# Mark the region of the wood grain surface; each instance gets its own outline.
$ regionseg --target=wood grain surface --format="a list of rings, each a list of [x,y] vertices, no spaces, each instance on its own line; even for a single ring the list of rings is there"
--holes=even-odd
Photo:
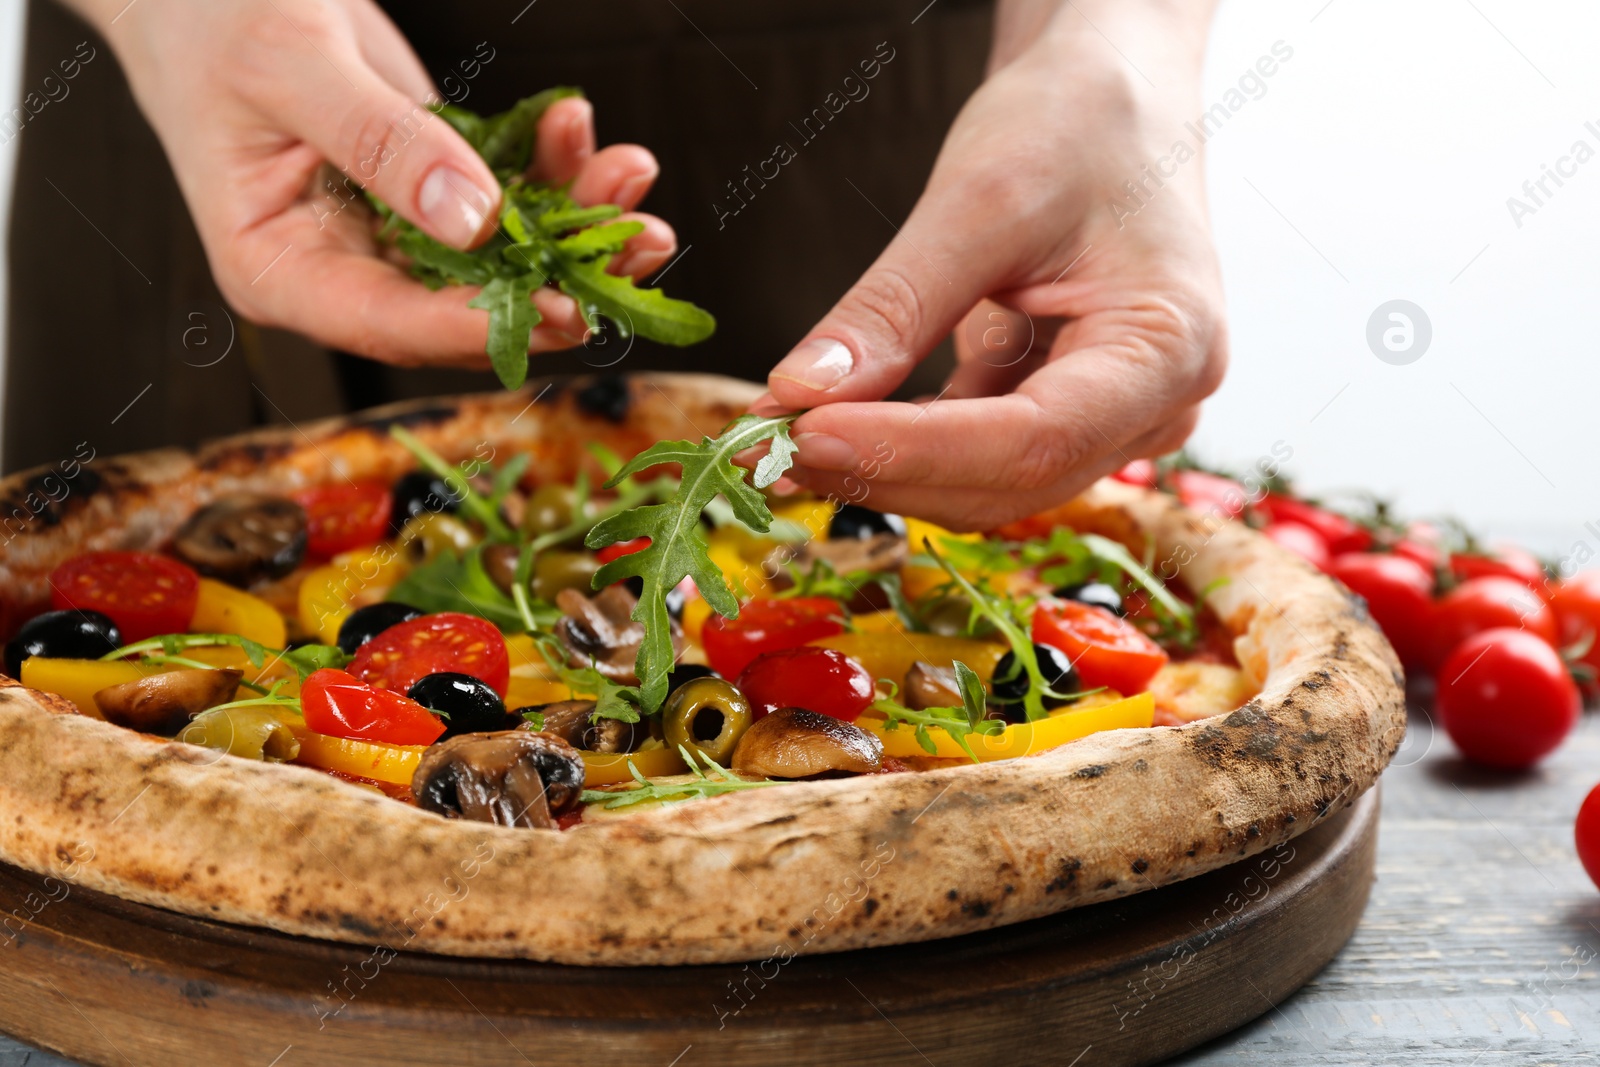
[[[1494,1067],[1501,1064],[1595,1064],[1600,1059],[1600,897],[1577,863],[1571,844],[1571,821],[1585,792],[1600,779],[1600,721],[1588,713],[1573,738],[1537,772],[1519,777],[1485,773],[1463,764],[1423,710],[1413,708],[1411,738],[1385,776],[1377,884],[1356,935],[1330,966],[1277,1008],[1263,990],[1260,1019],[1171,1062],[1187,1067],[1401,1063],[1423,1067]],[[70,1061],[0,1037],[0,1067],[69,1067]],[[714,1047],[686,1049],[680,1067],[718,1061]],[[951,1061],[943,1047],[924,1042],[926,1062],[942,1067]],[[884,1047],[902,1040],[890,1018],[881,1020]],[[1059,1062],[1066,1066],[1084,1049],[1062,1042]],[[281,1045],[258,1056],[263,1067],[285,1050]],[[1091,1047],[1076,1067],[1099,1063]],[[293,1067],[291,1048],[278,1067]],[[1232,977],[1249,987],[1250,972]]]

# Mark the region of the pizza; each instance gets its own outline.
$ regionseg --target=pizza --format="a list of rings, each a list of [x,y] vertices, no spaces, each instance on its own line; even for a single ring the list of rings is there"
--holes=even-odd
[[[756,389],[709,375],[639,375],[535,384],[517,392],[402,405],[304,427],[259,431],[187,452],[163,451],[13,475],[0,486],[9,537],[0,554],[7,669],[0,705],[0,860],[125,898],[196,916],[322,938],[439,953],[601,965],[702,963],[843,950],[957,935],[1167,885],[1275,847],[1355,802],[1396,752],[1406,725],[1399,663],[1359,602],[1303,561],[1236,522],[1189,511],[1161,493],[1108,480],[1056,510],[987,534],[959,534],[851,501],[779,492],[792,447],[784,421],[743,414]],[[755,444],[768,450],[749,472],[730,461]]]

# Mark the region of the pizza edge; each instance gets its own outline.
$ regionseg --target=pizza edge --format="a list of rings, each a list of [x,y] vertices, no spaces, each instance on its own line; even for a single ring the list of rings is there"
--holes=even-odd
[[[96,720],[63,715],[45,695],[13,685],[0,692],[0,855],[0,859],[100,891],[179,912],[332,940],[467,956],[522,957],[576,964],[676,964],[775,958],[939,938],[1002,925],[1183,880],[1279,845],[1354,802],[1388,764],[1405,731],[1399,663],[1357,603],[1325,576],[1247,529],[1192,514],[1162,495],[1103,481],[1072,506],[1076,522],[1184,563],[1184,578],[1195,587],[1226,577],[1210,601],[1233,631],[1247,634],[1268,670],[1262,694],[1236,712],[1179,727],[1101,733],[1033,758],[936,771],[816,782],[665,807],[559,834],[443,820],[304,768],[252,763],[183,744],[151,741]],[[5,548],[0,588],[27,591],[66,551],[156,544],[199,503],[220,492],[310,484],[332,473],[391,475],[409,464],[381,428],[399,417],[447,456],[468,456],[478,444],[531,449],[546,470],[570,470],[587,438],[634,451],[660,437],[715,432],[755,394],[744,382],[653,374],[630,379],[624,412],[585,412],[577,385],[502,395],[396,408],[293,430],[252,433],[187,454],[170,452],[106,461],[108,476],[19,552]],[[29,471],[0,483],[1,500],[32,476]]]

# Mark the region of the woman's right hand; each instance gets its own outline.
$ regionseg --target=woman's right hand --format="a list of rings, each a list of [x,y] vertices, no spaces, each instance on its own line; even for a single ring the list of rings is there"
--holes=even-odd
[[[142,109],[162,141],[198,229],[220,290],[232,306],[252,321],[299,331],[324,344],[393,363],[486,366],[487,314],[466,306],[477,290],[459,286],[431,292],[384,256],[359,189],[363,186],[429,235],[456,248],[473,248],[494,233],[501,187],[477,153],[423,102],[438,99],[428,75],[402,35],[371,0],[69,0],[112,43]],[[535,173],[549,182],[572,182],[571,195],[582,204],[615,203],[630,211],[644,197],[659,170],[652,153],[634,144],[596,149],[592,107],[582,99],[565,99],[550,107],[540,123]],[[573,300],[548,287],[533,294],[544,321],[533,333],[530,352],[579,345],[586,329]],[[637,276],[660,268],[676,250],[672,228],[653,216],[632,214],[647,226],[614,262],[618,271]]]

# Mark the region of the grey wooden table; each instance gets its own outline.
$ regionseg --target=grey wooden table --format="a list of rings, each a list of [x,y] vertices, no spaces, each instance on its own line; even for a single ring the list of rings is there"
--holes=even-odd
[[[1459,1066],[1600,1064],[1600,896],[1577,862],[1572,845],[1572,821],[1583,796],[1600,778],[1600,713],[1587,713],[1575,736],[1539,771],[1514,777],[1480,771],[1461,762],[1424,711],[1414,710],[1409,740],[1384,778],[1378,878],[1363,922],[1344,952],[1305,988],[1246,1027],[1174,1061],[1186,1067],[1323,1064],[1394,1064]],[[0,1038],[0,1067],[71,1067],[67,1060]],[[1092,1055],[1077,1067],[1093,1067]]]

